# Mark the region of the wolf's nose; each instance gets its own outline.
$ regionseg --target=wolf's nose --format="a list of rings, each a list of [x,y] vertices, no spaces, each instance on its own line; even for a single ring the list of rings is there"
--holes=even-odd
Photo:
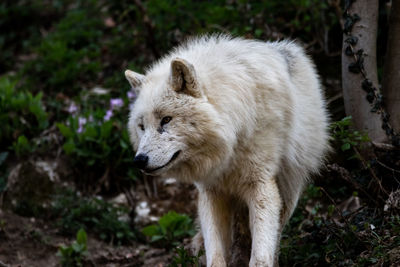
[[[134,158],[133,163],[137,168],[141,169],[145,169],[147,165],[148,161],[148,156],[144,154],[140,154],[138,155]]]

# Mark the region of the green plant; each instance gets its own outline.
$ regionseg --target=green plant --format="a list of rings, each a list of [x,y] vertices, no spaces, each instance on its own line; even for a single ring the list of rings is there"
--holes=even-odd
[[[27,138],[23,135],[20,135],[17,140],[18,141],[13,142],[12,148],[17,156],[20,157],[23,155],[25,155],[31,153],[36,149],[35,145],[30,143]]]
[[[122,217],[127,217],[129,212],[126,208],[114,206],[111,204],[103,200],[95,198],[79,198],[72,192],[65,192],[56,196],[53,206],[53,214],[58,217],[57,223],[61,228],[64,233],[70,234],[76,232],[79,228],[84,228],[88,229],[95,234],[102,240],[116,244],[121,244],[128,243],[136,237],[129,223],[120,219]]]
[[[107,173],[117,176],[127,176],[134,179],[137,175],[135,171],[131,166],[132,154],[128,133],[124,124],[117,118],[113,117],[114,110],[107,110],[98,109],[93,112],[89,111],[80,116],[73,115],[68,118],[67,123],[57,123],[57,127],[65,138],[63,148],[65,152],[70,158],[75,167],[89,171],[95,178],[88,178],[88,183],[99,178]]]
[[[364,143],[370,141],[367,135],[360,132],[352,129],[352,119],[350,115],[337,122],[333,122],[330,126],[331,133],[336,142],[338,142],[342,151],[347,151],[354,147],[358,147]]]
[[[190,266],[190,267],[194,266],[199,267],[201,266],[200,257],[204,254],[204,250],[200,250],[197,255],[191,255],[190,251],[189,251],[183,247],[176,247],[174,251],[175,255],[173,256],[172,261],[169,265],[169,267],[186,267]]]
[[[95,79],[97,74],[101,69],[99,60],[101,48],[99,44],[99,40],[102,34],[101,30],[103,25],[101,19],[95,15],[98,11],[93,1],[87,1],[93,4],[90,8],[80,6],[80,8],[72,9],[60,20],[53,31],[43,39],[39,46],[34,51],[38,54],[37,58],[27,63],[22,72],[27,76],[27,86],[34,90],[39,87],[51,94],[56,87],[57,92],[61,91],[74,94],[80,89],[80,82],[89,82]],[[44,79],[47,83],[43,83]]]
[[[73,241],[72,245],[66,246],[60,246],[59,250],[57,254],[61,259],[61,265],[64,267],[73,267],[77,266],[78,267],[83,266],[83,260],[88,256],[87,245],[87,237],[86,233],[84,229],[80,229],[77,233],[76,237],[76,241]]]
[[[29,144],[28,140],[38,134],[48,126],[47,114],[41,100],[43,94],[39,93],[34,96],[31,93],[16,89],[16,81],[10,77],[5,76],[0,78],[0,123],[2,126],[0,133],[0,146],[14,148],[19,155],[25,152],[30,152],[33,150],[33,146]],[[9,146],[14,143],[13,147]]]
[[[157,224],[150,225],[142,229],[142,233],[150,238],[150,242],[160,242],[170,246],[175,246],[179,244],[178,241],[187,236],[193,236],[195,233],[195,231],[192,220],[189,216],[183,214],[179,214],[174,211],[170,211],[160,218]]]

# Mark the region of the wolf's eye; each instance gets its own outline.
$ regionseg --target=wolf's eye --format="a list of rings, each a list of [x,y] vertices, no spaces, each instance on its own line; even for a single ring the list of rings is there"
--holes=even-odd
[[[163,118],[162,119],[160,123],[161,125],[162,126],[168,123],[172,120],[172,117],[168,116],[167,116]]]
[[[143,124],[139,124],[138,126],[143,132],[145,129]]]

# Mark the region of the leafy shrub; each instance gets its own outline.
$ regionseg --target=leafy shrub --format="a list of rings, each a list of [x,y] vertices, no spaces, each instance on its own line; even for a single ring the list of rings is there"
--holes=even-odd
[[[175,246],[179,244],[178,241],[187,236],[194,236],[195,232],[192,220],[189,216],[183,214],[179,214],[173,211],[171,211],[166,214],[160,218],[157,224],[150,225],[142,229],[142,233],[147,236],[151,238],[150,241],[153,242],[160,242],[166,245]]]
[[[364,143],[370,141],[367,135],[360,132],[352,129],[352,120],[351,116],[348,116],[339,121],[332,123],[330,127],[332,135],[335,140],[339,144],[341,151],[347,151],[354,147],[358,147]]]
[[[128,210],[122,207],[117,207],[103,200],[95,198],[79,198],[71,192],[68,192],[57,197],[53,205],[53,213],[57,215],[58,219],[57,222],[61,227],[62,231],[67,234],[71,234],[82,228],[89,229],[101,239],[108,242],[112,242],[115,244],[121,244],[128,243],[135,238],[135,234],[129,224],[119,218],[128,216]]]
[[[72,245],[66,246],[61,246],[57,254],[61,259],[61,265],[64,267],[70,267],[74,266],[78,267],[83,266],[83,262],[84,258],[88,256],[87,245],[87,237],[86,233],[84,229],[80,229],[77,233],[76,237],[76,241],[73,241]]]
[[[48,125],[47,114],[41,100],[42,96],[41,92],[34,96],[30,92],[20,91],[16,91],[16,82],[9,77],[5,76],[0,78],[0,124],[2,125],[2,129],[0,132],[0,147],[8,147],[14,143],[14,148],[19,155],[25,152],[31,152],[32,148],[29,144],[29,139],[44,130]]]
[[[336,189],[330,188],[330,193],[325,193],[321,188],[311,184],[306,189],[293,215],[283,231],[280,252],[280,266],[295,266],[299,265],[316,266],[369,266],[378,262],[389,264],[387,252],[400,245],[400,220],[398,216],[386,217],[374,208],[365,207],[355,213],[344,210],[338,205],[322,205],[326,198],[326,194],[330,194],[335,199],[342,199],[343,195]]]
[[[197,255],[191,255],[190,251],[189,251],[183,247],[178,247],[174,249],[175,253],[175,256],[173,256],[172,261],[169,267],[181,267],[194,266],[199,267],[201,266],[200,257],[204,254],[204,250],[200,250]]]
[[[81,170],[85,170],[92,173],[94,178],[88,177],[87,182],[91,183],[91,179],[95,180],[106,173],[109,173],[115,176],[120,176],[134,178],[136,177],[136,171],[130,166],[133,158],[128,135],[125,124],[114,117],[117,111],[112,109],[106,110],[98,109],[93,112],[88,111],[79,116],[75,115],[70,116],[66,123],[57,123],[58,128],[65,138],[63,149],[70,158],[74,166]],[[122,103],[120,99],[119,104]]]

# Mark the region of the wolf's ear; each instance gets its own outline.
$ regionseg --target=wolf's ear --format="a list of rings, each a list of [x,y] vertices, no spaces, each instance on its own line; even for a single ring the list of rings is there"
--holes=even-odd
[[[179,58],[174,58],[171,63],[171,81],[173,90],[180,93],[184,93],[190,95],[194,97],[202,97],[201,87],[200,89],[199,86],[195,70],[192,64],[183,59]]]
[[[136,93],[138,93],[139,89],[145,78],[145,76],[141,74],[134,72],[130,70],[126,70],[125,72],[125,76],[129,83]]]

